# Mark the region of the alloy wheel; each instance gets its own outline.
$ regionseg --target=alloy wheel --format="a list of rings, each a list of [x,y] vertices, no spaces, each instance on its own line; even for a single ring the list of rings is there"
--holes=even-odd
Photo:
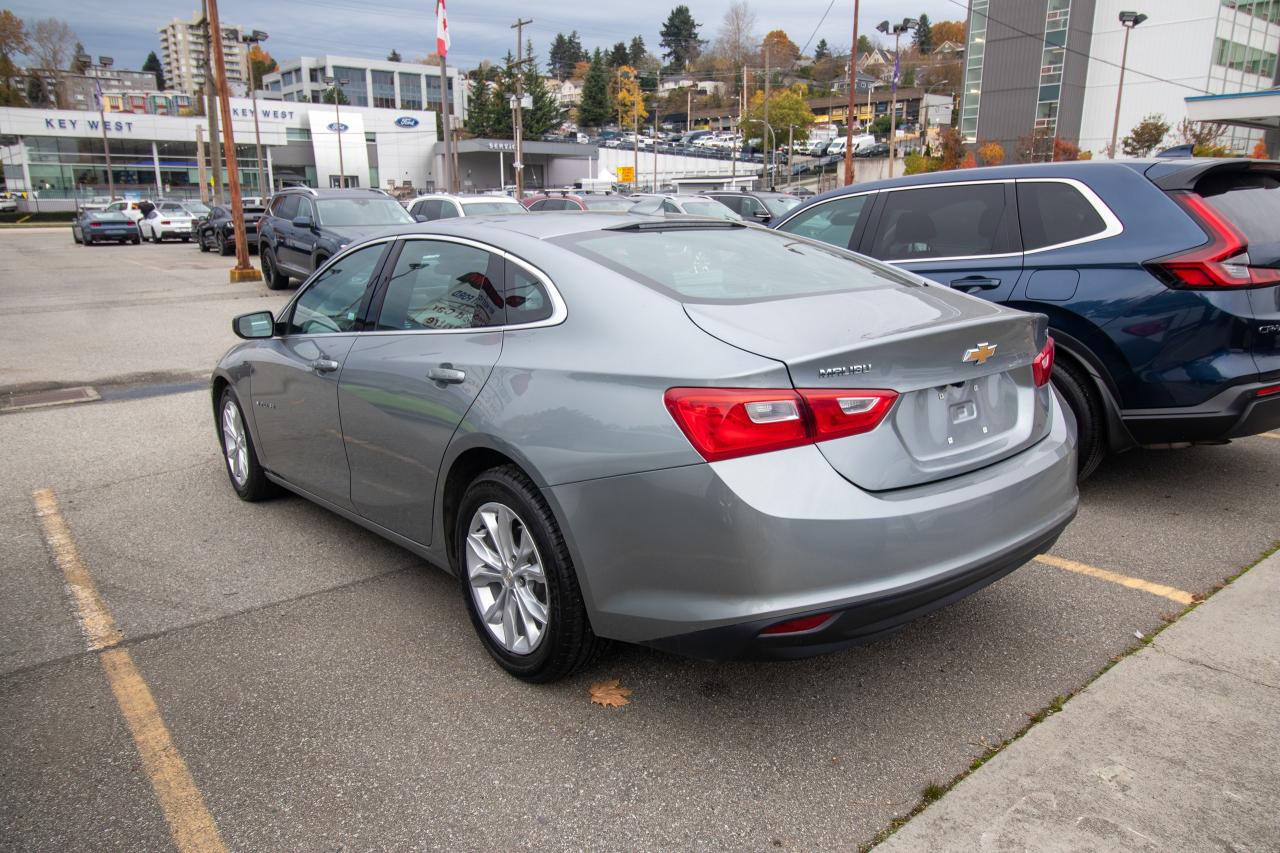
[[[468,527],[466,550],[466,567],[471,594],[478,614],[492,638],[511,654],[524,655],[532,653],[544,639],[550,612],[548,585],[542,562],[531,531],[511,508],[499,502],[488,502],[477,508]]]
[[[237,404],[229,398],[224,404],[222,414],[222,435],[226,460],[231,477],[239,488],[243,488],[248,481],[249,465],[247,439]]]

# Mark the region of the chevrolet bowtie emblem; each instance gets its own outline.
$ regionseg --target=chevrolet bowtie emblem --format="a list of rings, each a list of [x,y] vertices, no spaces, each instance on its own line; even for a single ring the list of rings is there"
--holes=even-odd
[[[987,342],[983,342],[974,347],[965,351],[962,361],[966,363],[973,363],[981,365],[996,354],[998,344],[992,345]]]

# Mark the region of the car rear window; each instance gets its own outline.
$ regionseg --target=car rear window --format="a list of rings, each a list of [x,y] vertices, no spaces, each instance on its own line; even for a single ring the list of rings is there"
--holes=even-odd
[[[1103,232],[1106,228],[1106,224],[1090,202],[1072,185],[1060,182],[1030,181],[1019,181],[1017,185],[1019,216],[1024,250],[1028,251],[1079,240]]]
[[[1280,242],[1280,173],[1250,170],[1225,174],[1209,175],[1197,185],[1197,192],[1219,213],[1225,217],[1243,233],[1249,242]]]
[[[105,211],[103,212],[95,212],[91,213],[91,218],[95,220],[107,222],[126,222],[131,220],[124,214],[116,211]]]
[[[636,230],[609,229],[564,236],[552,241],[626,276],[686,302],[730,302],[757,301],[884,286],[890,283],[917,285],[917,281],[888,268],[778,232],[735,226],[685,227]]]

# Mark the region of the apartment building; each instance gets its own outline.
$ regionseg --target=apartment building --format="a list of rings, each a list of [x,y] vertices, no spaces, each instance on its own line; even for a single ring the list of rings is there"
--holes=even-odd
[[[205,78],[205,24],[202,16],[197,12],[190,20],[174,19],[158,29],[161,46],[160,56],[167,85],[170,89],[191,94],[201,92]],[[223,25],[222,30],[223,50],[228,86],[232,95],[247,95],[249,78],[248,46],[240,40],[245,31],[242,27]]]

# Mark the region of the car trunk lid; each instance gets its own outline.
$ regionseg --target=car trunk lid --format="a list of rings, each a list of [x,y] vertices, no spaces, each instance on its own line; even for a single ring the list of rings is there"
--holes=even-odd
[[[900,395],[884,422],[870,432],[817,443],[820,450],[833,467],[854,484],[872,491],[917,485],[971,471],[1015,454],[1042,438],[1049,429],[1049,390],[1035,386],[1031,363],[1044,345],[1045,318],[1020,313],[937,286],[910,288],[888,285],[878,288],[747,303],[685,303],[686,314],[705,332],[742,349],[786,363],[796,388],[837,389],[891,389]]]

